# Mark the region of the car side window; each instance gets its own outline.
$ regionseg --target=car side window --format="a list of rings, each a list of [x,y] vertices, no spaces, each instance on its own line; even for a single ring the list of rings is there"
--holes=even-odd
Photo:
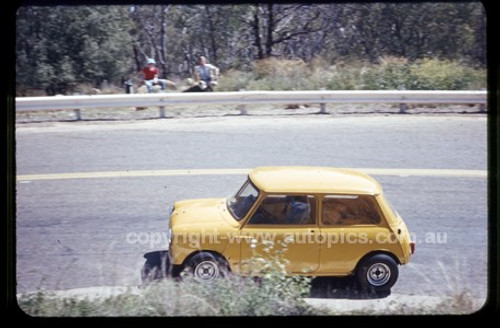
[[[374,196],[368,195],[328,195],[323,198],[322,205],[322,221],[323,225],[339,225],[376,224],[380,223],[381,217],[380,210]]]
[[[250,219],[248,223],[252,225],[257,224],[271,224],[294,225],[306,225],[315,223],[316,204],[314,196],[308,195],[267,195],[262,201],[258,208]]]

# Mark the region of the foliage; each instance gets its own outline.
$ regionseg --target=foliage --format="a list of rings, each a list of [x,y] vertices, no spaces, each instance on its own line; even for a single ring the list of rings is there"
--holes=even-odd
[[[323,80],[323,87],[334,89],[370,88],[379,85],[383,88],[430,88],[434,85],[460,89],[477,78],[475,70],[461,69],[468,66],[485,68],[486,58],[485,15],[481,2],[449,3],[357,3],[202,5],[57,6],[49,7],[23,6],[18,9],[16,26],[17,88],[19,95],[26,94],[29,89],[43,89],[47,94],[72,93],[78,84],[90,84],[95,88],[106,82],[122,87],[125,79],[139,71],[146,58],[153,57],[158,63],[162,76],[173,80],[191,77],[199,55],[203,54],[233,80],[237,79],[235,87],[224,81],[225,89],[257,89],[262,85],[268,89],[314,89]],[[429,83],[429,76],[436,68],[434,60],[438,60],[440,65],[448,61],[446,77],[436,82]],[[323,61],[327,72],[312,73],[305,69],[316,61]],[[362,71],[350,64],[357,62],[377,66],[375,71]],[[387,62],[386,58],[405,58],[406,66],[399,63]],[[286,65],[275,68],[272,64],[274,59],[285,60]],[[407,81],[408,71],[418,78],[413,85]],[[410,71],[414,62],[422,66],[422,72]],[[464,74],[465,80],[460,84],[452,74]],[[304,74],[313,78],[307,81],[301,80]],[[280,81],[281,74],[287,77],[287,81]],[[386,75],[378,76],[377,69]],[[349,63],[341,69],[341,63]]]
[[[129,25],[123,15],[124,7],[60,7],[32,7],[22,8],[18,11],[17,22],[17,83],[26,87],[45,89],[48,94],[65,93],[72,91],[78,83],[91,83],[98,86],[104,81],[115,82],[119,80],[130,67],[130,37],[127,30]]]
[[[362,308],[355,307],[351,310],[342,306],[339,313],[332,309],[314,307],[303,300],[310,295],[312,279],[304,276],[286,276],[288,242],[286,238],[276,243],[265,240],[250,244],[254,256],[249,262],[249,269],[259,272],[260,279],[230,275],[226,278],[203,284],[196,282],[187,274],[181,281],[169,279],[154,283],[137,290],[117,288],[113,296],[97,295],[62,296],[55,293],[40,291],[18,295],[18,303],[21,309],[31,316],[50,317],[128,316],[289,316],[346,314],[355,315],[369,315],[392,314],[403,315],[470,314],[480,310],[483,301],[473,295],[471,283],[463,280],[458,272],[471,269],[458,260],[450,265],[440,262],[435,263],[439,274],[418,273],[429,286],[444,285],[446,291],[436,290],[438,296],[424,297],[420,295],[410,296],[401,302],[401,295],[397,295],[387,302],[385,308],[380,308],[380,300],[374,300]],[[337,309],[343,300],[338,298],[331,306]]]
[[[322,60],[315,60],[309,64],[295,60],[279,60],[272,58],[256,62],[251,73],[232,70],[224,76],[218,90],[236,91],[242,88],[249,90],[318,90],[322,89],[335,90],[476,90],[486,88],[486,70],[472,68],[467,65],[454,61],[434,59],[426,59],[410,62],[406,58],[390,57],[382,57],[379,64],[356,61],[331,65]]]
[[[40,291],[36,293],[23,295],[18,301],[21,308],[27,313],[34,316],[218,316],[273,316],[327,314],[327,312],[311,308],[302,298],[309,296],[310,284],[310,278],[298,276],[294,277],[286,277],[284,256],[285,247],[275,251],[272,247],[267,247],[265,256],[255,254],[253,261],[260,264],[262,277],[258,279],[246,277],[231,276],[225,279],[220,279],[211,283],[199,284],[185,275],[182,282],[171,280],[165,280],[147,286],[138,293],[129,292],[107,297],[99,297],[95,299],[71,297],[62,298],[50,293]]]
[[[447,60],[422,59],[410,68],[409,74],[412,79],[412,83],[409,83],[411,89],[430,90],[461,90],[469,88],[474,88],[474,85],[485,88],[485,72],[476,71],[466,66]],[[482,79],[484,83],[479,83]]]
[[[283,287],[289,289],[294,288],[293,284],[286,286],[274,284],[268,280],[260,286],[249,278],[235,278],[217,281],[211,284],[201,284],[193,282],[178,282],[167,280],[150,285],[138,293],[129,292],[113,296],[92,298],[70,297],[61,297],[49,292],[38,292],[34,294],[21,296],[18,301],[21,308],[29,315],[57,317],[70,316],[74,317],[91,316],[272,316],[325,314],[324,311],[314,310],[302,300],[278,295],[277,290]]]

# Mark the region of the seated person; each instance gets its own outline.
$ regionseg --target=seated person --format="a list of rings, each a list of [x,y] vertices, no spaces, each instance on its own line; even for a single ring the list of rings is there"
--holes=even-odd
[[[283,211],[284,215],[286,213],[285,222],[289,224],[305,224],[309,220],[311,212],[310,204],[306,196],[287,196],[285,200],[285,205]]]
[[[208,64],[206,58],[203,56],[199,56],[199,65],[195,66],[194,72],[195,82],[201,86],[199,87],[208,91],[213,91],[213,87],[217,86],[217,81],[219,74],[219,68],[211,64]]]
[[[142,69],[138,74],[142,75],[144,84],[147,88],[149,93],[153,93],[155,91],[153,86],[157,85],[162,89],[160,90],[165,90],[168,85],[170,87],[174,89],[176,88],[176,84],[168,80],[163,79],[159,79],[159,70],[156,66],[155,60],[150,57],[147,61],[147,66]]]
[[[265,199],[261,204],[250,220],[249,224],[307,224],[310,219],[311,209],[307,196],[297,196],[275,197],[272,196]]]

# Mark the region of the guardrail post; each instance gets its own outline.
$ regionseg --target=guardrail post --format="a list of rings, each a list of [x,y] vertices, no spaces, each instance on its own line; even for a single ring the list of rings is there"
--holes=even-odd
[[[486,112],[486,103],[481,103],[479,106],[479,111],[482,113]],[[481,91],[485,91],[487,89],[481,89]]]
[[[164,119],[162,118],[166,118],[165,113],[165,108],[164,106],[160,106],[159,109],[159,118]],[[160,102],[163,102],[163,99],[160,99]]]
[[[240,110],[240,115],[247,115],[247,111],[246,106],[245,104],[241,104],[237,106],[237,109]],[[238,90],[241,92],[243,92],[247,90],[243,88]]]
[[[326,111],[326,103],[320,103],[320,114],[329,114]],[[327,88],[321,88],[318,90],[323,91],[327,90],[325,89]]]
[[[408,105],[405,103],[400,103],[399,106],[399,113],[404,114],[405,114],[408,108]],[[398,89],[399,91],[403,91],[407,89],[403,87],[399,87]],[[402,99],[406,98],[403,95]]]
[[[131,80],[127,80],[126,82],[125,80],[124,87],[125,85],[125,90],[126,94],[133,94],[134,92],[133,88],[133,84]]]
[[[74,111],[75,115],[75,119],[78,121],[82,120],[81,111],[80,109],[75,109]]]

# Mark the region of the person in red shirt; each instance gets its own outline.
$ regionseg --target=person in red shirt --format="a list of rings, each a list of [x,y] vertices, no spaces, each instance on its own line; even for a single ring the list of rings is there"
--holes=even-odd
[[[154,92],[154,85],[159,85],[163,91],[165,90],[167,85],[171,86],[171,87],[175,88],[175,83],[163,79],[159,79],[159,70],[156,66],[155,60],[150,57],[147,61],[147,66],[142,69],[139,73],[143,75],[143,81],[147,88],[150,93]]]

